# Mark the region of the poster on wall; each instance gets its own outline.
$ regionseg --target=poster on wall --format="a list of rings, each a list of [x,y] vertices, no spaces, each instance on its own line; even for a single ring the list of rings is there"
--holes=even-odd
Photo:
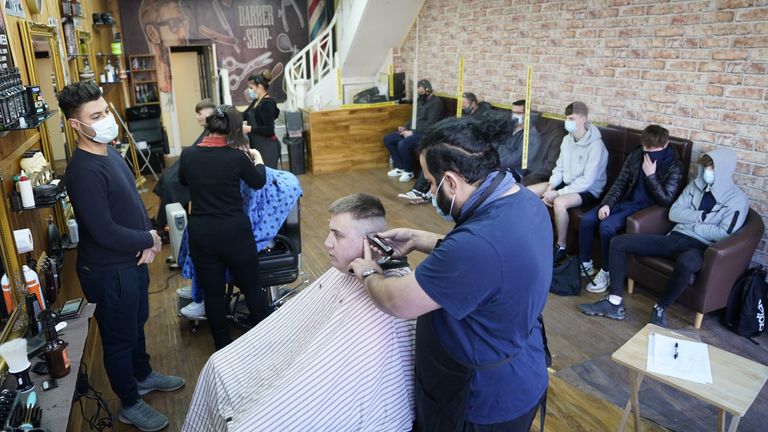
[[[0,69],[6,69],[13,66],[11,58],[10,48],[8,44],[8,40],[4,17],[2,8],[0,8]]]
[[[142,32],[124,32],[124,46],[127,55],[154,54],[158,60],[156,65],[159,90],[168,93],[172,91],[170,63],[170,48],[176,46],[216,44],[218,67],[227,69],[229,74],[228,85],[235,105],[247,105],[246,93],[249,76],[268,69],[274,77],[268,93],[280,103],[286,98],[283,88],[283,77],[285,66],[289,59],[308,43],[307,0],[143,0],[134,2],[120,2],[120,12],[123,28],[141,28]]]
[[[25,17],[25,13],[21,3],[24,0],[2,0],[4,4],[5,13],[9,16],[13,16],[18,17],[24,19]]]

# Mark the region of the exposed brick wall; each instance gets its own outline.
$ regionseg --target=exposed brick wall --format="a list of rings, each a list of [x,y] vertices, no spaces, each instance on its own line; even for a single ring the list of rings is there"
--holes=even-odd
[[[430,79],[437,92],[456,93],[458,81],[458,56],[463,53],[465,61],[464,88],[493,103],[509,103],[524,96],[527,65],[534,67],[533,109],[561,113],[566,105],[575,99],[589,104],[591,119],[640,129],[653,122],[667,127],[673,135],[694,141],[694,161],[702,153],[721,146],[735,149],[739,158],[735,181],[748,192],[752,206],[768,224],[768,0],[679,1],[639,0],[548,1],[530,0],[427,0],[419,16],[419,76]],[[416,47],[416,29],[415,25],[401,48],[395,52],[395,69],[406,72],[410,80]],[[765,236],[754,259],[768,265]]]

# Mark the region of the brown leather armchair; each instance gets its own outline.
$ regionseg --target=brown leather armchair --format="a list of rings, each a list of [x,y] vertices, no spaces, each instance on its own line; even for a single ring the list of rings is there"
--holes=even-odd
[[[702,269],[692,277],[689,285],[677,301],[696,312],[694,323],[695,328],[699,329],[705,314],[725,307],[731,290],[738,278],[743,275],[750,263],[751,259],[764,231],[764,224],[761,218],[754,210],[750,209],[743,227],[730,236],[709,246],[705,251]],[[630,255],[627,262],[628,292],[633,293],[635,282],[656,292],[660,292],[664,289],[668,276],[673,272],[674,260],[658,257],[642,257]],[[631,215],[627,220],[626,233],[661,234],[669,232],[674,225],[668,218],[668,209],[654,206]]]

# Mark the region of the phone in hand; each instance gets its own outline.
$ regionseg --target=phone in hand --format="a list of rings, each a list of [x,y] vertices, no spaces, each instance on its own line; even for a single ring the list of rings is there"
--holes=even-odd
[[[383,239],[378,236],[374,234],[365,234],[368,241],[381,251],[387,256],[392,256],[394,253],[394,249],[390,246],[385,243]]]

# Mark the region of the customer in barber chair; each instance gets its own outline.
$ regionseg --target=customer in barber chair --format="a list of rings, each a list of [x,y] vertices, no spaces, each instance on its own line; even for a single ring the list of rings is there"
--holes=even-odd
[[[355,259],[363,256],[364,234],[386,230],[385,211],[379,199],[365,194],[356,194],[339,199],[330,206],[329,232],[325,245],[332,268],[266,319],[224,349],[213,354],[201,372],[182,431],[411,431],[414,415],[414,321],[399,319],[381,312],[372,302],[361,282],[348,272],[348,266]],[[408,269],[389,270],[389,275],[406,274]]]
[[[265,167],[258,151],[249,150],[242,129],[243,123],[241,114],[233,107],[221,104],[206,120],[206,129],[208,133],[198,145],[185,149],[180,158],[179,181],[189,188],[192,201],[192,209],[188,223],[190,254],[193,260],[198,281],[206,296],[205,308],[216,349],[221,349],[231,341],[226,316],[225,291],[225,271],[230,268],[246,301],[250,314],[247,320],[251,325],[257,323],[269,314],[268,304],[259,282],[258,257],[249,219],[243,210],[243,200],[240,191],[241,180],[254,188],[262,188],[266,181]]]
[[[169,204],[178,202],[186,210],[190,200],[188,188],[180,183],[178,179],[179,162],[177,161],[163,171],[153,191],[160,199],[160,203],[155,220],[156,227],[164,243],[168,243],[168,234],[165,229],[167,224],[166,211],[165,207]],[[197,103],[195,107],[196,117],[198,123],[203,129],[199,136],[192,145],[196,145],[201,142],[206,133],[205,129],[207,117],[212,114],[216,106],[211,99],[207,98]]]

